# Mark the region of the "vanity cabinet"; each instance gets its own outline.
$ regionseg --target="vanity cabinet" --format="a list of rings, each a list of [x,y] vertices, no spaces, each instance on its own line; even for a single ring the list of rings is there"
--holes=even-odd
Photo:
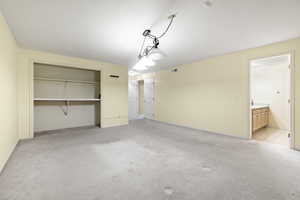
[[[269,107],[262,107],[260,108],[256,108],[252,109],[252,131],[254,132],[258,130],[267,126],[268,126],[269,122]]]

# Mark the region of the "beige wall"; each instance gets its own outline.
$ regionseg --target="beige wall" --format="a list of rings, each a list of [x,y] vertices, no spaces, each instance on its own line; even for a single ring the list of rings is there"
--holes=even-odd
[[[144,114],[144,82],[145,81],[142,80],[138,81],[138,89],[139,103],[138,101],[139,105],[139,114]]]
[[[16,66],[16,54],[17,46],[13,36],[8,27],[0,12],[0,89],[1,93],[0,104],[0,112],[1,110],[0,119],[0,173],[18,141],[17,126],[17,109],[16,98],[17,94],[16,85],[16,73],[17,75]]]
[[[107,127],[128,124],[128,82],[127,67],[120,66],[108,63],[58,55],[49,53],[42,52],[23,49],[18,48],[13,36],[10,31],[1,14],[0,15],[0,76],[1,98],[0,103],[1,107],[0,124],[0,171],[1,171],[18,141],[19,137],[21,139],[33,137],[33,66],[34,62],[55,65],[60,65],[79,68],[97,70],[101,70],[101,89],[102,93],[101,110],[101,127]],[[119,75],[119,80],[109,77],[110,74]]]
[[[294,53],[295,57],[294,63],[295,67],[294,77],[295,79],[295,140],[296,148],[300,150],[300,72],[299,68],[300,58],[300,38],[271,45],[243,51],[203,60],[195,63],[178,66],[178,72],[171,72],[171,70],[157,72],[155,76],[156,82],[155,86],[156,112],[156,119],[162,121],[204,130],[245,138],[249,138],[249,111],[248,107],[249,103],[249,60],[257,58],[271,56],[289,52]]]
[[[101,127],[107,127],[128,124],[128,76],[127,67],[120,66],[112,64],[77,58],[64,56],[48,53],[23,49],[20,49],[18,53],[18,83],[19,125],[19,134],[20,138],[31,138],[33,135],[33,106],[32,102],[33,94],[33,63],[35,62],[47,64],[58,65],[88,69],[97,70],[101,70],[101,89],[102,93],[101,110]],[[109,77],[110,74],[119,75],[120,79],[116,79]]]
[[[288,101],[290,97],[290,76],[289,63],[273,63],[265,65],[251,66],[251,96],[254,104],[267,104],[270,108],[269,127],[285,130],[290,130],[290,105]]]

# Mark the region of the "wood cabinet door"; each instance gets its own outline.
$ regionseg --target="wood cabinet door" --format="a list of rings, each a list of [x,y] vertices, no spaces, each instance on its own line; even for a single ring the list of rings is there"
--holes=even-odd
[[[255,132],[257,130],[266,126],[268,126],[269,120],[269,109],[257,109],[252,111],[252,128],[253,130],[251,131]]]
[[[257,128],[260,129],[262,126],[262,116],[260,112],[256,115],[258,116]]]
[[[266,121],[265,120],[266,126],[269,124],[269,111],[268,109],[265,113],[265,119]]]
[[[265,125],[265,120],[266,122],[265,117],[265,112],[262,111],[260,114],[260,128],[264,127]]]
[[[253,123],[252,121],[253,125],[253,131],[256,131],[259,127],[259,115],[254,113],[253,116]]]

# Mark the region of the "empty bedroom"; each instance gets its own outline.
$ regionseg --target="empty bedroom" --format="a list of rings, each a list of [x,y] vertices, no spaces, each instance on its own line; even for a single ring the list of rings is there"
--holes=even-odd
[[[0,0],[0,200],[200,200],[300,200],[300,20],[300,0],[151,0],[93,0],[79,1],[57,0]]]

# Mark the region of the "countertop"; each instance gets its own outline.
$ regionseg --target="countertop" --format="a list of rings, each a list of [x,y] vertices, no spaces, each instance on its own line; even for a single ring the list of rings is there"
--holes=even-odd
[[[258,109],[265,108],[269,108],[269,105],[265,104],[256,104],[252,106],[252,109]]]

